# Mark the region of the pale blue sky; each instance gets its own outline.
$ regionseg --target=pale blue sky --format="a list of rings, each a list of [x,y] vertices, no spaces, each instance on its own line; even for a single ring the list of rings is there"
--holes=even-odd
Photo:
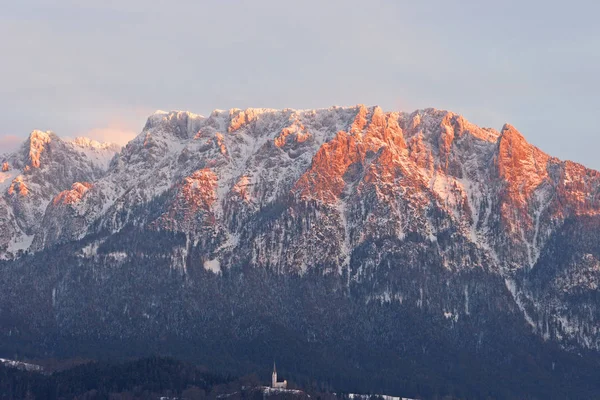
[[[14,141],[25,137],[33,129],[52,130],[62,136],[86,135],[115,139],[141,129],[148,114],[157,109],[184,109],[207,115],[212,109],[237,107],[312,108],[357,104],[380,105],[385,109],[411,111],[418,108],[432,107],[456,111],[475,123],[500,129],[504,122],[512,123],[533,143],[550,154],[600,169],[598,116],[600,108],[600,2],[588,0],[554,1],[417,0],[407,1],[303,0],[214,1],[90,0],[4,0],[0,15],[0,154]]]

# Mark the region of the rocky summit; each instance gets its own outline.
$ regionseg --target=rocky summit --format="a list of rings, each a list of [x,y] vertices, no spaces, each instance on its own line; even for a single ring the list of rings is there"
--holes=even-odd
[[[475,394],[505,390],[517,397],[525,379],[539,382],[533,391],[541,396],[563,395],[577,385],[581,397],[595,392],[600,355],[600,173],[573,162],[556,159],[532,145],[510,124],[498,130],[478,127],[453,112],[429,109],[406,113],[361,106],[313,110],[231,109],[205,117],[187,112],[157,112],[150,116],[142,132],[123,148],[87,140],[65,141],[51,133],[34,131],[18,152],[1,158],[0,187],[0,336],[6,339],[0,351],[18,348],[27,355],[104,354],[123,346],[136,355],[151,351],[175,353],[221,365],[234,361],[241,371],[277,358],[279,365],[287,362],[296,377],[318,377],[347,390],[388,390],[426,397],[426,381],[451,393],[453,383],[462,382]],[[370,383],[355,378],[373,375]],[[326,366],[339,366],[337,375]]]

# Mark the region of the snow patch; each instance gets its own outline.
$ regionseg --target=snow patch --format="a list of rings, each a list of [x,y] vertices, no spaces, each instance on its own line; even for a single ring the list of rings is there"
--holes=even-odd
[[[376,394],[372,395],[368,394],[361,394],[349,393],[347,397],[353,400],[368,400],[374,396],[379,398],[379,397],[383,399],[384,400],[417,400],[415,399],[405,397],[401,397],[386,395]]]
[[[0,358],[0,364],[2,364],[7,367],[14,368],[27,371],[36,371],[40,372],[44,369],[41,366],[33,364],[8,359]]]
[[[337,209],[339,214],[343,230],[344,230],[344,239],[342,243],[341,251],[343,258],[343,263],[340,263],[338,272],[341,277],[344,268],[347,268],[348,274],[348,285],[349,287],[351,276],[350,272],[351,250],[352,252],[350,239],[349,224],[346,216],[347,210],[347,205],[344,200],[340,200],[337,205]]]
[[[97,251],[99,247],[99,245],[104,241],[95,241],[91,243],[82,248],[79,256],[85,258],[90,258],[96,255],[97,255]]]
[[[218,275],[221,271],[220,262],[218,259],[212,259],[214,260],[209,260],[204,262],[204,269],[208,271],[210,271]]]
[[[262,390],[263,390],[263,394],[294,394],[299,395],[305,393],[300,390],[292,389],[274,388],[265,386]]]
[[[459,316],[457,313],[447,312],[443,312],[444,318],[456,322],[458,321]]]
[[[116,260],[117,261],[124,261],[128,257],[127,253],[123,252],[112,252],[106,255]]]
[[[11,242],[8,244],[7,253],[15,254],[20,251],[24,251],[28,249],[31,245],[34,239],[35,235],[28,235],[22,234],[24,235],[12,238]]]
[[[526,321],[531,327],[535,329],[536,325],[534,321],[528,314],[523,303],[517,290],[516,283],[509,278],[505,278],[505,284],[507,288],[511,294],[516,303],[518,307],[521,311]]]
[[[465,286],[464,288],[465,306],[465,313],[466,315],[470,315],[469,304],[469,295],[468,286]]]

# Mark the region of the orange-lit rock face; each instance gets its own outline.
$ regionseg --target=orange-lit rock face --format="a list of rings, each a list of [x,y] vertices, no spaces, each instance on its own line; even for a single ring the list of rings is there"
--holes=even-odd
[[[365,146],[357,142],[355,137],[341,130],[332,141],[323,145],[314,157],[312,163],[311,167],[300,179],[297,183],[296,188],[300,193],[302,197],[310,197],[318,199],[325,202],[335,202],[345,186],[343,176],[351,164],[364,160]]]
[[[533,229],[534,220],[528,211],[535,192],[544,182],[549,182],[548,173],[548,164],[551,158],[536,147],[529,144],[515,128],[509,125],[505,125],[498,141],[498,152],[495,162],[500,179],[504,182],[504,189],[500,192],[501,210],[501,217],[507,226],[520,226],[526,229]]]
[[[393,165],[397,158],[404,154],[406,147],[401,129],[398,123],[398,113],[384,114],[380,108],[376,107],[371,116],[365,106],[359,106],[356,117],[350,127],[349,132],[339,131],[334,139],[323,145],[317,152],[313,158],[311,167],[298,181],[295,186],[295,190],[301,197],[314,198],[329,203],[335,202],[344,189],[346,184],[343,178],[353,164],[362,166],[368,153],[375,155],[381,149],[385,148],[387,157],[382,157],[377,161],[388,165],[382,167],[389,171],[393,171]]]
[[[185,230],[192,229],[199,223],[198,218],[205,222],[209,222],[214,221],[214,216],[212,212],[212,207],[217,200],[217,191],[218,180],[216,175],[210,168],[205,168],[197,171],[185,178],[176,187],[177,192],[174,200],[169,208],[169,210],[158,219],[157,223],[173,230]]]
[[[29,190],[27,186],[23,180],[23,176],[17,176],[12,182],[9,188],[8,189],[8,194],[12,196],[16,194],[18,194],[23,197],[27,196],[29,194]]]
[[[596,215],[600,214],[600,199],[596,194],[600,189],[600,173],[597,171],[586,169],[583,165],[568,161],[562,164],[560,182],[557,188],[557,196],[553,206],[554,216],[563,217],[566,212],[571,212],[577,215]]]
[[[476,143],[478,147],[491,145],[497,142],[499,135],[497,131],[490,129],[482,129],[468,122],[461,116],[454,113],[430,109],[413,113],[406,121],[404,125],[406,130],[404,134],[410,159],[420,168],[430,175],[440,171],[448,175],[460,177],[461,162],[452,155],[455,150],[456,143],[467,137],[470,144],[458,150],[462,152],[477,153],[477,149],[468,147]]]
[[[499,142],[498,157],[496,161],[499,175],[507,182],[507,189],[511,198],[515,200],[519,204],[524,204],[530,197],[533,191],[543,182],[548,178],[547,168],[550,157],[537,148],[529,144],[515,128],[509,125],[504,126]]]
[[[222,155],[226,156],[227,154],[227,150],[226,146],[224,142],[224,138],[222,134],[218,133],[216,133],[215,138],[218,148],[219,146],[219,151],[220,151]]]
[[[366,133],[365,140],[374,147],[384,145],[397,152],[401,152],[407,149],[402,130],[399,125],[399,115],[396,113],[385,114],[380,107],[375,107]]]
[[[367,123],[367,120],[368,110],[364,105],[360,105],[358,111],[358,112],[349,130],[351,134],[361,133],[365,127]]]
[[[432,173],[434,164],[433,156],[430,150],[424,142],[422,134],[417,134],[410,139],[408,146],[410,157],[415,163],[418,167],[430,170]]]
[[[447,171],[449,164],[449,159],[451,151],[455,138],[455,130],[452,121],[452,117],[449,113],[443,120],[441,124],[441,130],[440,134],[438,138],[438,145],[440,161],[440,166],[442,170]]]
[[[34,168],[40,168],[40,159],[45,147],[51,140],[50,136],[47,133],[39,131],[33,131],[30,136],[29,165]]]
[[[188,204],[194,207],[209,210],[216,200],[217,176],[211,169],[203,169],[195,172],[190,176],[184,179],[179,196]]]
[[[302,143],[306,141],[310,136],[305,127],[299,121],[295,121],[291,126],[284,128],[278,136],[274,139],[274,143],[276,147],[283,148],[291,139],[297,143]]]
[[[2,166],[2,172],[6,172],[10,170],[10,166],[8,162],[4,162]]]
[[[549,156],[534,146],[526,142],[523,136],[512,126],[506,124],[497,142],[497,149],[494,159],[495,172],[499,178],[496,196],[493,200],[497,205],[505,236],[509,239],[504,246],[512,255],[525,254],[530,266],[534,265],[542,247],[550,232],[567,218],[576,215],[600,215],[600,201],[595,195],[600,189],[600,173],[571,162],[562,162]]]
[[[435,167],[435,159],[430,145],[425,137],[425,132],[432,131],[431,127],[423,125],[427,118],[417,113],[413,115],[408,124],[406,135],[407,139],[407,148],[409,157],[416,167],[421,169],[429,174],[433,174]],[[445,150],[440,150],[441,160],[445,154]],[[438,140],[432,139],[433,143],[439,146],[439,137]],[[451,149],[452,144],[452,140],[446,146]],[[443,125],[442,121],[442,129],[444,129]]]
[[[259,114],[258,110],[254,109],[248,109],[244,110],[232,110],[231,115],[230,113],[231,121],[227,131],[231,133],[236,131],[245,125],[253,121],[257,118]]]
[[[53,204],[57,205],[61,204],[66,205],[78,203],[89,189],[93,186],[91,183],[85,182],[75,182],[70,190],[66,190],[58,194],[53,200]]]

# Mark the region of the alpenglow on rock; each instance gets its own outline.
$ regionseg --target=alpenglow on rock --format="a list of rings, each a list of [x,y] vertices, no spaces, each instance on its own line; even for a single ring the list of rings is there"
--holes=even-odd
[[[62,140],[53,133],[34,130],[16,153],[5,155],[0,161],[2,165],[0,176],[0,258],[14,258],[18,253],[29,249],[42,221],[48,204],[61,191],[69,188],[77,181],[95,181],[104,175],[112,158],[119,152],[120,147],[113,144],[102,144],[86,138],[78,138],[72,141]]]
[[[251,273],[269,276],[322,277],[335,280],[335,291],[365,302],[409,307],[437,316],[451,327],[463,322],[500,314],[519,319],[527,332],[568,349],[600,350],[600,309],[597,299],[600,280],[600,173],[550,156],[532,145],[508,123],[500,131],[475,126],[458,114],[434,109],[403,113],[361,106],[312,110],[231,109],[205,117],[186,112],[157,112],[150,116],[142,132],[116,155],[110,164],[77,149],[83,141],[67,143],[50,134],[34,132],[21,151],[4,160],[8,165],[2,176],[2,255],[14,258],[16,247],[54,255],[79,274],[90,270],[89,284],[111,291],[110,306],[95,317],[112,323],[114,337],[136,337],[135,321],[156,321],[149,331],[185,337],[212,337],[196,321],[220,321],[220,311],[235,319],[249,307],[310,338],[315,334],[308,322],[301,326],[254,308],[258,303],[224,299],[222,290],[205,283],[239,274],[241,283]],[[47,282],[46,301],[57,317],[37,323],[75,335],[103,335],[86,314],[84,303],[75,304],[71,299],[85,297],[69,273],[57,272]],[[182,283],[168,293],[196,293],[183,299],[144,297],[135,306],[125,299],[125,283],[110,274],[147,275],[140,262],[182,277]],[[177,315],[157,329],[158,320],[171,312]],[[143,284],[164,293],[164,281]],[[213,304],[219,298],[231,306]],[[115,150],[102,147],[103,155]],[[67,158],[69,167],[58,167]]]

